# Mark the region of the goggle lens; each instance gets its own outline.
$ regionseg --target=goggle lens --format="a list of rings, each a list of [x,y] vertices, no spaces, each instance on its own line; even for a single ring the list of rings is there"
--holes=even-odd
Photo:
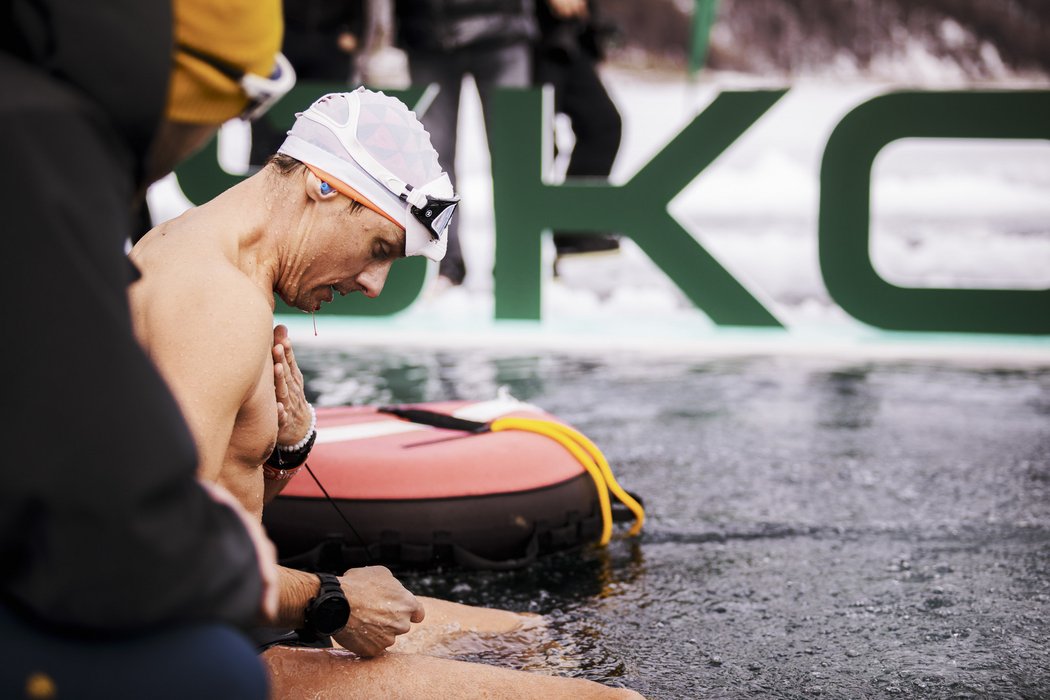
[[[439,240],[449,225],[459,200],[458,197],[453,199],[442,199],[427,195],[427,205],[422,208],[411,206],[410,210],[413,216],[429,230],[431,237],[435,240]]]

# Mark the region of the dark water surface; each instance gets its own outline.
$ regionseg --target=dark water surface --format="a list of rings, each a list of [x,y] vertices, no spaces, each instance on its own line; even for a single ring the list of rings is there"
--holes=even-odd
[[[500,386],[573,424],[602,448],[621,484],[644,499],[648,520],[640,539],[615,541],[606,549],[551,556],[520,572],[433,571],[401,574],[410,590],[464,602],[547,614],[560,641],[537,650],[475,650],[473,658],[498,664],[534,667],[636,689],[650,698],[881,698],[1050,698],[1050,367],[993,368],[929,361],[897,362],[759,357],[681,361],[640,356],[512,355],[496,352],[302,349],[297,352],[312,400],[327,405],[493,398]]]

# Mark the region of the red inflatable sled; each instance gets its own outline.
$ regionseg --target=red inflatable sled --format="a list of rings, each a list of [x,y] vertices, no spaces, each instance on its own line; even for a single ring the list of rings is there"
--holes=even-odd
[[[317,410],[318,437],[306,465],[264,511],[264,522],[283,564],[309,570],[341,571],[352,566],[382,564],[395,568],[453,565],[493,570],[524,567],[541,554],[609,541],[614,521],[634,520],[628,535],[639,533],[645,516],[638,498],[619,487],[598,447],[570,426],[533,405],[503,396],[492,401],[435,403],[411,405],[321,408]]]

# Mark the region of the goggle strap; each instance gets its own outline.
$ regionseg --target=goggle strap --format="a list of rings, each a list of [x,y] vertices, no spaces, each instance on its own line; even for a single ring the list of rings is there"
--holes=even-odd
[[[423,207],[427,206],[428,202],[426,195],[418,192],[410,185],[406,183],[401,194],[398,195],[400,199],[409,205],[418,209],[422,209]]]

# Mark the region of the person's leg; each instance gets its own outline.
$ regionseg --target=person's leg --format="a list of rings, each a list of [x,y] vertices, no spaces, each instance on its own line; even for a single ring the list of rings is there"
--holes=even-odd
[[[432,145],[439,154],[439,162],[455,187],[456,181],[456,158],[458,115],[462,82],[464,74],[459,57],[454,54],[428,51],[409,51],[408,56],[410,83],[415,86],[436,86],[438,91],[424,111],[418,117],[430,135]],[[458,234],[458,215],[453,217],[449,230],[446,254],[439,266],[439,274],[456,285],[462,284],[466,274],[466,269]]]
[[[119,638],[77,637],[56,634],[24,622],[0,605],[0,633],[6,641],[3,662],[0,666],[0,696],[7,698],[121,698],[134,697],[179,700],[264,700],[270,691],[267,669],[247,639],[231,628],[212,624],[186,625],[152,633]]]
[[[434,650],[451,648],[464,641],[504,638],[512,640],[524,635],[542,632],[546,627],[546,618],[534,613],[520,613],[492,608],[472,606],[423,596],[418,596],[426,611],[426,618],[420,623],[414,623],[409,633],[399,636],[392,650],[401,652],[430,653]]]
[[[567,64],[568,60],[563,51],[556,51],[551,49],[541,42],[533,49],[532,84],[537,87],[547,87],[551,89],[553,96],[555,114],[562,110],[568,78]],[[560,155],[555,138],[553,144],[555,159]],[[553,131],[554,124],[553,120],[545,128]]]
[[[526,42],[516,42],[506,45],[488,45],[480,47],[472,47],[460,53],[466,65],[464,70],[472,75],[479,94],[485,126],[487,143],[491,146],[491,135],[494,129],[490,104],[492,94],[495,89],[504,87],[517,88],[528,87],[531,83],[532,67],[531,48]]]
[[[581,52],[555,68],[562,74],[555,91],[555,110],[570,117],[575,143],[566,172],[566,178],[589,177],[608,178],[620,146],[622,131],[622,120],[620,114],[605,88],[592,58]],[[619,247],[617,237],[599,232],[576,232],[572,233],[554,232],[554,242],[559,254],[613,250]]]
[[[593,62],[587,55],[581,55],[566,66],[564,89],[561,93],[561,101],[555,105],[556,110],[565,114],[570,118],[575,138],[575,144],[566,173],[567,177],[608,177],[610,173],[619,149],[622,135],[622,120],[619,112],[604,86]]]
[[[488,138],[493,130],[490,102],[493,91],[498,88],[523,88],[531,85],[532,71],[531,49],[528,44],[523,42],[517,42],[508,45],[490,46],[471,49],[464,54],[469,63],[467,70],[472,74],[476,83],[482,107],[486,128],[486,134]]]
[[[572,700],[635,699],[643,697],[634,691],[609,687],[592,681],[526,672],[484,664],[470,663],[415,654],[388,653],[372,659],[360,659],[348,651],[274,647],[262,655],[270,669],[274,697],[337,697],[343,700],[383,698],[387,700],[430,698],[485,698],[489,700]]]

